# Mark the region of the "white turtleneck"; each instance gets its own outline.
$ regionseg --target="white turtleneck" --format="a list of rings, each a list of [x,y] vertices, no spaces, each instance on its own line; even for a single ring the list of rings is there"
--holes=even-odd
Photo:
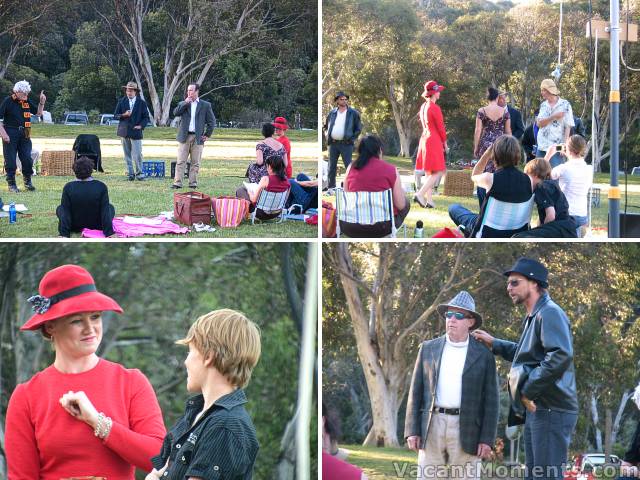
[[[460,408],[461,404],[461,396],[462,376],[468,348],[469,338],[462,342],[452,342],[448,334],[446,334],[446,340],[441,359],[437,385],[435,406],[445,408]]]

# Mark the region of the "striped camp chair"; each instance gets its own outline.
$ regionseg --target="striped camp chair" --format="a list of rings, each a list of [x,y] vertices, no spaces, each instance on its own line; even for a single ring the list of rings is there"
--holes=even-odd
[[[336,230],[336,234],[339,239],[340,235],[340,221],[356,224],[365,225],[372,225],[379,222],[391,221],[391,232],[389,236],[394,239],[397,235],[397,229],[394,222],[393,207],[392,189],[378,192],[347,192],[342,188],[335,188],[336,202],[336,214],[338,220]]]
[[[490,196],[487,198],[487,202],[482,222],[475,235],[476,238],[482,238],[483,234],[483,228],[486,226],[498,230],[516,230],[530,224],[534,201],[533,194],[527,201],[520,203],[511,203],[498,200]]]
[[[252,224],[255,224],[256,218],[256,214],[259,209],[267,214],[271,214],[280,213],[275,223],[279,223],[284,222],[285,206],[289,193],[289,189],[282,192],[269,192],[263,189],[260,194],[254,210],[251,214],[251,220]]]

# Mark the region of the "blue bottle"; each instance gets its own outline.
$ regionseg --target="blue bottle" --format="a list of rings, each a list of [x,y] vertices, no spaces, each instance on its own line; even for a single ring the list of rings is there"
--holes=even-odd
[[[17,213],[16,209],[15,204],[14,202],[11,202],[9,208],[9,223],[11,224],[16,223],[17,219]]]

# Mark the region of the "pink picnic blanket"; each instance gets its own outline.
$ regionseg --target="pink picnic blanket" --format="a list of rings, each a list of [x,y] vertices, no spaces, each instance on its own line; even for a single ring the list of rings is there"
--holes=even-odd
[[[117,237],[125,238],[130,237],[140,237],[144,235],[160,235],[169,233],[180,234],[188,233],[189,229],[172,222],[161,216],[150,218],[141,218],[138,224],[135,221],[135,217],[128,217],[128,221],[124,221],[124,217],[115,217],[112,224],[115,233]],[[82,237],[89,238],[106,238],[101,230],[82,229]]]

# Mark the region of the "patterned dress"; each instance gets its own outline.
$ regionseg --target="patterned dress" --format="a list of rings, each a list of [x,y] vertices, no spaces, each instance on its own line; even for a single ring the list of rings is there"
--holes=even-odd
[[[262,166],[255,163],[250,164],[246,172],[246,176],[250,183],[259,183],[261,178],[268,175],[266,163],[267,158],[274,157],[279,157],[284,161],[285,147],[275,150],[270,146],[261,142],[256,145],[256,150],[260,150],[262,152],[263,160]]]
[[[510,116],[507,108],[504,108],[504,113],[499,119],[495,121],[488,117],[483,107],[482,109],[477,112],[477,117],[481,122],[483,127],[482,130],[478,145],[478,153],[477,158],[481,158],[485,152],[495,141],[499,137],[505,133],[506,123],[510,118]],[[494,161],[489,161],[485,167],[484,172],[495,172],[496,168]]]

